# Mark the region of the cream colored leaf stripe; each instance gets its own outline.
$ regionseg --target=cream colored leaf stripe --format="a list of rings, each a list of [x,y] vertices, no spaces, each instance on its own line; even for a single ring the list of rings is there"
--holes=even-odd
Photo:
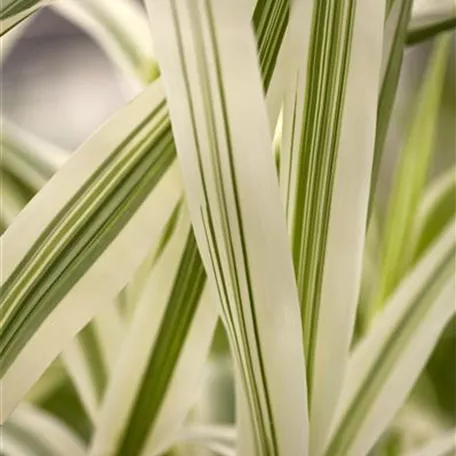
[[[184,49],[184,44],[179,21],[176,3],[172,0],[171,5],[173,12],[173,24],[179,47],[179,56],[185,81],[188,103],[191,114],[193,134],[198,152],[199,169],[203,186],[205,207],[201,209],[201,215],[205,229],[206,241],[209,247],[213,274],[217,282],[217,288],[224,314],[228,320],[227,329],[235,343],[236,356],[240,362],[245,357],[243,371],[244,381],[248,388],[253,402],[254,418],[259,436],[257,443],[261,446],[260,454],[278,454],[278,450],[271,407],[268,401],[268,393],[262,358],[260,362],[261,378],[262,387],[265,391],[267,406],[266,416],[262,413],[259,393],[260,388],[255,388],[255,377],[252,356],[247,339],[247,331],[244,312],[241,299],[240,280],[235,265],[235,258],[232,235],[227,213],[225,191],[223,185],[219,185],[218,192],[218,198],[223,199],[221,203],[222,211],[224,239],[225,245],[229,245],[229,276],[235,284],[236,311],[239,315],[241,322],[241,334],[240,339],[236,333],[233,312],[230,306],[225,276],[215,233],[213,216],[211,212],[205,174],[202,163],[203,159],[199,150],[197,127],[197,123],[192,106],[192,97]],[[207,57],[200,54],[205,53],[202,34],[202,25],[197,14],[192,14],[194,39],[197,43],[199,64],[205,81],[209,79]],[[210,100],[212,96],[210,86],[204,87],[209,118],[206,119],[208,132],[215,131],[216,120]],[[220,152],[217,138],[211,137],[212,147],[216,149],[213,159],[218,182],[222,182],[221,160],[219,156]],[[245,241],[242,246],[244,267],[247,275],[250,307],[253,301],[251,280],[248,274]],[[227,147],[231,149],[227,113],[223,112]],[[236,194],[236,207],[239,226],[237,228],[242,234],[242,222],[239,204],[239,198]],[[211,46],[216,47],[214,25],[210,23]],[[235,180],[233,166],[233,152],[230,151],[230,167],[231,179]],[[211,4],[206,2],[208,21],[213,22]],[[220,68],[217,68],[218,90],[223,91]],[[258,329],[255,327],[255,345],[259,343]],[[215,65],[220,65],[218,60]],[[215,53],[219,52],[214,48]]]
[[[349,0],[343,1],[310,2],[304,1],[292,3],[289,29],[291,40],[289,87],[284,100],[284,117],[280,170],[280,185],[286,212],[296,279],[300,300],[303,336],[306,359],[311,431],[310,454],[320,454],[337,402],[346,366],[355,318],[360,283],[369,187],[374,144],[377,101],[383,39],[383,15],[384,3],[373,0],[358,2]],[[362,103],[358,100],[360,92],[364,93]]]
[[[15,270],[2,284],[2,300],[0,305],[2,312],[2,339],[0,345],[0,353],[3,359],[0,375],[7,369],[29,336],[71,286],[83,274],[84,270],[115,236],[116,232],[112,229],[106,230],[108,220],[116,224],[118,231],[128,220],[128,214],[132,212],[150,192],[171,162],[174,155],[172,137],[164,100],[124,141],[78,192],[55,219],[54,223],[47,228]],[[39,319],[23,324],[30,313],[42,315]],[[51,263],[53,272],[51,276],[45,274]],[[125,185],[117,189],[113,182],[120,182]],[[141,186],[134,186],[139,179],[143,182]],[[98,236],[95,244],[90,236]],[[57,266],[59,260],[61,265],[59,270]],[[104,211],[97,211],[102,206]],[[123,211],[127,206],[130,211]],[[134,193],[129,191],[135,187]],[[87,232],[90,225],[91,233]],[[36,302],[41,303],[36,307]]]
[[[263,76],[263,83],[266,91],[271,81],[281,44],[283,40],[287,26],[289,17],[289,0],[259,0],[256,5],[252,19],[258,43],[258,55],[260,62],[260,69]]]
[[[73,182],[71,185],[76,195],[71,201],[75,208],[66,204],[68,196],[59,191],[58,204],[47,204],[45,200],[51,198],[50,189],[46,188],[40,193],[2,238],[4,252],[9,252],[4,267],[2,279],[2,299],[0,306],[3,318],[1,328],[3,345],[0,350],[5,360],[2,366],[5,385],[9,390],[8,399],[3,405],[3,421],[19,397],[23,395],[40,372],[58,353],[58,345],[47,345],[48,349],[37,358],[33,353],[33,345],[26,345],[27,340],[33,336],[33,342],[47,340],[51,337],[62,337],[54,324],[51,329],[48,317],[52,309],[58,310],[59,315],[64,311],[57,305],[61,300],[66,310],[74,302],[73,294],[66,293],[85,272],[81,260],[86,259],[85,270],[91,265],[90,256],[93,260],[101,255],[102,243],[91,243],[88,239],[96,228],[103,227],[103,239],[107,241],[110,233],[111,238],[115,237],[115,229],[111,226],[103,225],[103,218],[108,216],[108,206],[99,214],[94,208],[105,195],[112,194],[115,186],[112,180],[122,167],[124,178],[131,166],[136,165],[134,170],[141,175],[145,168],[139,165],[141,157],[150,163],[154,156],[160,163],[160,171],[155,177],[155,185],[170,163],[174,154],[171,131],[163,98],[159,102],[150,103],[159,107],[124,143],[128,152],[121,160],[119,155],[106,160],[106,167],[97,165],[97,173],[82,171],[77,154],[70,159],[66,168],[79,170],[77,180],[84,184],[77,192]],[[107,149],[98,142],[104,137],[105,144],[111,146],[112,141],[104,133],[93,137],[93,148],[98,143],[98,151],[103,150],[101,155],[108,156]],[[85,217],[79,217],[84,211],[84,200],[80,200],[86,190],[90,203],[90,221]],[[116,223],[117,231],[135,212],[131,210],[123,211],[117,206],[122,223]],[[25,377],[20,373],[32,358],[36,358],[34,374]],[[148,89],[133,104],[136,108],[144,100],[151,98],[151,92],[160,91],[155,84],[154,88]],[[65,323],[67,339],[76,331],[79,320]],[[63,186],[64,174],[71,183],[74,179],[63,169],[52,181]],[[132,200],[140,190],[142,199],[147,193],[144,186],[151,181],[142,179],[145,185],[136,188],[136,192],[126,195]],[[89,269],[89,278],[93,276],[106,276],[97,267]],[[89,249],[74,248],[71,236],[79,234],[76,244],[79,248],[90,245]],[[88,310],[85,305],[78,314],[82,318],[88,318]],[[19,246],[14,241],[23,232],[27,234]],[[81,232],[82,225],[92,226],[92,233]],[[36,297],[41,294],[46,298],[36,307]],[[143,212],[134,219],[142,220],[142,227],[146,225]],[[101,284],[100,292],[103,296],[107,293],[106,284]],[[83,293],[83,287],[76,283],[76,295]],[[26,220],[31,215],[37,222],[31,226]],[[119,235],[124,241],[132,229],[125,229],[125,234]],[[55,274],[46,278],[44,271],[52,269]],[[49,279],[56,279],[58,275],[57,288],[53,287]],[[137,249],[132,252],[131,259],[136,261],[138,254]],[[60,273],[71,279],[71,283],[61,280]],[[60,269],[52,267],[54,260],[60,262]],[[151,127],[149,139],[141,137],[148,134],[144,131]],[[45,208],[44,213],[50,214],[47,219],[39,215]],[[109,182],[101,194],[96,195],[97,191]],[[71,218],[77,218],[78,222],[71,227]],[[65,233],[55,231],[55,226],[64,229]],[[64,205],[66,209],[57,214],[58,208]],[[44,261],[49,255],[53,257],[52,262]],[[127,119],[123,124],[132,125],[131,119]],[[92,154],[87,163],[100,154]],[[98,225],[91,225],[92,215]],[[35,294],[35,286],[40,287],[39,293]],[[111,253],[107,252],[102,258],[110,257]],[[150,153],[145,153],[146,142]],[[128,192],[124,186],[123,197]],[[12,375],[4,376],[10,369]],[[102,177],[102,185],[96,180]],[[120,147],[113,147],[118,153]],[[150,207],[152,195],[148,200]],[[89,149],[89,142],[84,149]],[[25,283],[32,288],[24,287]],[[129,144],[130,139],[135,145]],[[130,111],[128,106],[124,111]],[[152,171],[148,176],[152,178]],[[19,265],[25,269],[20,270]],[[119,137],[118,132],[114,137]]]
[[[323,275],[323,269],[329,221],[332,193],[342,120],[343,102],[349,67],[352,36],[356,7],[356,1],[344,1],[314,2],[310,48],[308,60],[308,72],[303,112],[300,116],[304,122],[302,128],[294,124],[290,147],[293,152],[287,163],[280,166],[282,170],[289,170],[283,178],[290,187],[292,168],[296,168],[297,176],[293,179],[296,187],[288,188],[286,199],[289,218],[294,263],[301,303],[308,378],[312,379],[312,368],[315,351],[313,343],[316,339],[316,334]],[[298,115],[295,111],[292,116],[295,120]],[[312,383],[308,383],[309,391],[312,387]]]
[[[189,165],[190,158],[182,150],[183,169],[193,175],[193,168],[200,187],[198,191],[190,187],[189,194],[194,198],[196,191],[201,197],[191,211],[200,247],[204,246],[204,258],[218,292],[223,313],[250,402],[256,433],[259,454],[280,454],[286,448],[305,452],[305,438],[306,418],[302,416],[305,397],[299,399],[300,435],[295,434],[295,425],[287,434],[275,429],[284,425],[277,416],[285,417],[277,401],[291,399],[271,394],[270,378],[266,374],[272,358],[266,359],[263,353],[265,341],[260,334],[265,330],[257,303],[260,296],[265,297],[255,284],[262,272],[251,267],[259,260],[248,253],[247,226],[251,229],[252,216],[245,216],[245,200],[240,197],[245,182],[239,184],[241,163],[235,164],[239,154],[249,162],[249,155],[257,157],[260,164],[270,158],[270,170],[264,163],[268,192],[274,192],[275,170],[269,142],[267,125],[253,124],[259,128],[255,138],[267,133],[262,139],[264,146],[255,151],[235,151],[237,142],[241,142],[238,124],[233,126],[234,117],[229,116],[230,99],[226,80],[229,63],[220,61],[224,55],[220,50],[221,45],[227,46],[227,55],[241,56],[238,40],[228,38],[227,29],[236,21],[242,34],[245,29],[245,18],[240,11],[247,8],[238,2],[229,13],[221,2],[171,3],[150,0],[151,18],[161,17],[152,22],[152,29],[156,31],[157,52],[165,80],[170,77],[168,96],[172,103],[177,103],[177,85],[187,103],[187,110],[179,112],[184,118],[176,116],[174,125],[183,150],[188,149],[187,143],[194,145],[194,161]],[[297,302],[293,300],[293,279],[287,275],[291,264],[286,263],[287,242],[279,237],[276,241],[283,249],[275,260],[287,264],[281,272],[286,278],[290,301],[286,303],[288,314],[298,316],[298,309],[291,310]],[[296,339],[294,364],[298,373],[291,383],[301,377],[299,390],[292,389],[299,394],[304,383],[300,338],[295,321],[288,336]],[[163,22],[176,34],[169,43],[163,42]],[[250,67],[255,60],[256,50],[247,46],[250,66],[244,56],[240,65]],[[165,51],[171,42],[175,53],[172,64]],[[253,86],[252,73],[243,70],[242,75],[249,81],[249,91]],[[272,197],[279,221],[281,217],[280,203]],[[293,353],[282,353],[281,363]],[[216,224],[221,227],[221,236],[215,233]],[[270,295],[265,301],[265,306],[272,306]],[[242,40],[249,46],[249,38],[247,34]],[[187,128],[188,138],[180,136]],[[194,52],[183,52],[188,45]],[[276,372],[272,382],[283,373]],[[282,293],[284,284],[280,284],[277,289]],[[235,95],[231,78],[231,96]],[[265,277],[272,272],[266,268]],[[271,296],[277,295],[275,289]],[[285,381],[280,387],[285,388]]]
[[[194,399],[194,391],[199,382],[202,365],[206,359],[217,317],[216,310],[204,289],[206,278],[186,211],[180,207],[179,220],[171,238],[157,248],[154,266],[136,308],[103,404],[91,451],[93,455],[103,454],[108,451],[112,454],[132,454],[145,455],[157,452],[171,444]],[[132,351],[136,353],[135,357],[131,356]]]
[[[186,244],[165,313],[154,345],[154,349],[150,354],[146,370],[137,393],[135,401],[124,431],[122,442],[118,447],[116,455],[135,454],[143,448],[150,431],[154,425],[163,402],[177,363],[182,352],[198,305],[205,285],[206,278],[194,237],[190,232]]]
[[[116,306],[111,306],[103,311],[102,318],[98,317],[83,329],[65,350],[62,355],[66,368],[79,393],[81,400],[91,419],[95,421],[99,404],[103,395],[108,379],[112,359],[111,352],[117,349],[122,337],[120,317]],[[2,119],[2,134],[0,141],[2,148],[2,166],[13,172],[23,185],[37,191],[45,184],[70,156],[69,152],[64,151],[24,131]],[[5,188],[7,175],[2,173],[2,202],[0,214],[1,219],[5,220]],[[16,215],[22,210],[27,201],[18,202],[18,197],[16,193],[9,197],[19,205]],[[10,217],[8,225],[14,220]]]
[[[128,136],[61,210],[57,216],[41,235],[22,260],[2,284],[0,354],[3,360],[0,370],[0,375],[3,375],[32,334],[72,286],[110,243],[154,187],[173,159],[172,138],[169,132],[165,106],[163,102]]]
[[[389,302],[384,313],[353,354],[342,395],[339,411],[330,442],[325,452],[326,456],[350,455],[359,456],[368,452],[406,398],[438,339],[439,335],[454,312],[456,242],[454,237],[455,223],[453,219],[431,249],[399,287]]]
[[[101,412],[100,425],[101,432],[96,436],[92,450],[94,454],[109,448],[113,453],[134,452],[141,452],[145,454],[156,449],[179,422],[179,416],[187,410],[182,394],[175,391],[179,383],[179,391],[186,390],[188,386],[182,387],[182,381],[191,386],[197,377],[194,372],[198,370],[196,365],[197,359],[194,354],[186,353],[185,345],[187,342],[193,346],[198,340],[198,353],[207,353],[210,334],[206,328],[215,325],[215,316],[209,325],[210,315],[208,297],[201,296],[193,298],[195,291],[190,284],[180,284],[180,280],[176,280],[172,293],[166,308],[166,314],[156,331],[158,335],[150,345],[144,375],[139,378],[129,405],[116,404],[117,399],[121,394],[119,389],[115,387],[109,389]],[[124,369],[130,369],[130,354],[132,350],[140,350],[152,335],[150,333],[134,346],[125,341],[130,350],[125,352],[125,364],[121,363]],[[205,275],[197,251],[191,266],[193,277],[198,277],[201,272]],[[185,328],[181,327],[179,320],[173,320],[173,307],[182,314],[190,316],[185,322]],[[194,251],[196,247],[194,235],[190,232],[184,252]],[[280,43],[276,38],[262,47],[277,53]],[[103,436],[117,431],[115,449]],[[180,288],[188,289],[183,294],[193,297],[185,303],[179,303]],[[167,334],[181,334],[182,336],[169,345],[169,341],[163,336]],[[124,414],[127,406],[128,415],[114,423],[111,417],[118,413]],[[183,368],[191,357],[193,365],[192,373],[186,373]],[[259,39],[260,43],[268,38],[268,33],[274,33],[275,27],[267,33],[263,32]],[[133,322],[131,339],[135,338],[140,331]],[[139,295],[135,290],[138,284],[134,282],[132,293],[126,293],[131,297]],[[269,11],[267,7],[265,12],[257,13],[256,21]],[[171,358],[163,356],[171,350],[175,355]],[[162,243],[162,249],[167,247],[169,236]],[[195,287],[200,282],[192,279]],[[182,262],[188,263],[188,258],[182,258]],[[161,249],[153,257],[160,256]],[[170,363],[164,363],[164,359],[169,359]],[[174,404],[175,400],[179,400],[179,404]],[[164,418],[171,413],[172,417]],[[154,259],[154,274],[156,268]],[[124,423],[119,427],[119,421]],[[192,397],[191,390],[188,397]],[[266,6],[271,3],[265,2]]]

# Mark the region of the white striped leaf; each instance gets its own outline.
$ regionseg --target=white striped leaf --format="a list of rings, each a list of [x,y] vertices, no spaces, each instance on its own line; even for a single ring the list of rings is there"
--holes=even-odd
[[[157,98],[159,100],[155,102],[156,106],[160,105],[160,108],[155,110],[152,114],[151,119],[152,125],[155,121],[160,124],[160,136],[152,138],[151,150],[162,148],[162,139],[170,134],[169,124],[166,121],[166,112],[163,114],[163,100],[158,92]],[[264,50],[264,58],[271,58],[276,52],[281,42],[270,38],[274,38],[275,27],[272,27],[272,31],[264,32],[262,34],[259,38],[259,44],[264,40],[267,44],[263,46]],[[37,372],[35,376],[31,376],[27,381],[24,379],[16,385],[20,385],[20,390],[26,390],[34,380],[38,374]],[[39,365],[48,364],[51,355],[47,353],[46,361],[40,360]],[[172,148],[171,146],[166,150],[172,154]],[[58,348],[54,346],[55,353],[53,355],[54,357],[57,352]],[[262,16],[258,13],[257,17],[259,21]],[[77,330],[73,328],[73,333]],[[12,404],[7,406],[12,408]],[[68,333],[68,337],[70,337],[70,333]]]
[[[284,122],[280,169],[280,183],[288,220],[296,278],[300,297],[302,324],[307,366],[308,389],[310,396],[311,455],[319,455],[327,433],[342,381],[354,324],[359,290],[373,149],[382,46],[384,3],[374,0],[361,2],[347,1],[311,2],[303,1],[294,2],[291,10],[290,29],[289,88],[284,103]]]
[[[72,456],[83,456],[87,453],[84,445],[68,428],[54,417],[43,411],[28,405],[21,405],[10,417],[6,423],[1,427],[2,440],[1,449],[2,454],[9,456],[59,456],[63,455]]]
[[[100,431],[95,438],[92,451],[128,452],[135,451],[153,452],[169,443],[173,434],[186,414],[195,397],[193,390],[200,375],[200,368],[195,365],[197,358],[201,364],[206,356],[211,334],[216,321],[214,317],[209,324],[210,311],[207,297],[191,300],[184,305],[175,297],[167,301],[163,298],[157,303],[155,308],[147,310],[155,315],[165,311],[165,306],[170,307],[166,311],[173,315],[172,310],[181,309],[189,317],[185,323],[188,333],[187,337],[182,337],[179,344],[173,344],[175,359],[170,365],[162,366],[161,353],[171,350],[166,339],[162,339],[166,333],[173,334],[182,330],[180,321],[165,319],[152,331],[150,327],[144,326],[143,317],[136,319],[136,326],[132,327],[123,356],[113,380],[113,385],[108,392],[100,420]],[[284,21],[283,17],[272,26],[264,23],[264,18],[270,17],[272,2],[258,2],[253,19],[257,26],[257,38],[261,48],[260,57],[265,62],[273,59],[279,48],[281,39],[280,24]],[[123,295],[129,308],[128,313],[135,307],[152,268],[152,284],[157,284],[153,278],[157,273],[154,265],[158,253],[152,251]],[[142,352],[144,357],[135,358],[135,363],[142,363],[140,372],[147,371],[147,376],[136,375],[134,379],[128,382],[127,388],[129,400],[120,400],[119,385],[124,385],[123,375],[124,371],[131,368],[131,352]],[[195,248],[193,234],[188,239],[184,251],[186,255]],[[286,2],[281,2],[285,4],[272,11],[276,16],[287,12]],[[145,414],[144,410],[144,397],[153,402]],[[157,371],[163,370],[170,373],[167,378],[157,377]],[[272,71],[274,60],[264,65],[265,70]],[[136,420],[132,424],[118,417],[123,416]],[[195,350],[184,349],[184,343],[189,343]],[[106,435],[114,435],[111,442],[106,439]],[[160,398],[159,393],[166,391],[166,397]],[[144,420],[147,425],[138,425],[140,419]],[[170,232],[164,237],[172,239],[173,234]],[[188,262],[188,258],[182,258],[181,262]],[[171,270],[180,264],[176,261]],[[195,266],[195,274],[201,266]],[[143,302],[142,306],[147,306],[149,302]],[[180,289],[176,285],[176,294]]]
[[[385,36],[383,52],[382,75],[379,86],[380,90],[378,105],[375,146],[375,150],[372,168],[372,174],[369,198],[369,215],[373,209],[374,202],[376,194],[376,188],[391,115],[393,107],[401,69],[407,33],[407,27],[410,19],[413,0],[391,0],[391,8],[386,16],[385,25]]]
[[[196,397],[195,393],[201,380],[202,367],[206,359],[217,317],[215,308],[204,288],[206,278],[185,208],[181,206],[176,230],[164,247],[156,252],[157,257],[149,280],[137,306],[122,348],[120,359],[113,374],[103,405],[91,451],[94,456],[99,454],[120,455],[128,454],[149,455],[158,454],[173,442],[177,431]]]
[[[1,309],[1,339],[0,350],[3,362],[0,370],[4,391],[8,391],[2,404],[2,420],[6,417],[18,401],[65,345],[96,313],[103,303],[111,302],[129,279],[161,231],[181,193],[175,167],[170,168],[174,155],[173,143],[160,84],[154,84],[126,107],[88,140],[21,213],[2,237],[3,259]]]
[[[307,454],[307,410],[301,336],[299,326],[299,309],[272,152],[272,144],[258,71],[256,50],[249,22],[249,8],[244,2],[200,1],[196,2],[152,0],[148,3],[158,58],[164,79],[181,166],[186,184],[194,230],[211,285],[217,290],[223,316],[246,391],[256,433],[257,454]]]
[[[88,415],[93,423],[97,422],[99,409],[103,399],[106,388],[110,380],[110,375],[117,360],[124,336],[125,330],[117,305],[113,302],[101,311],[77,336],[62,353],[61,357],[68,372],[78,392],[79,397]]]
[[[0,7],[0,37],[15,27],[41,8],[50,2],[50,0],[2,0]]]
[[[120,319],[119,310],[116,305],[110,305],[82,331],[78,335],[62,353],[62,357],[66,368],[79,394],[81,400],[90,418],[94,422],[97,414],[99,402],[103,395],[108,379],[110,369],[117,358],[118,349],[123,338],[123,324]],[[63,164],[70,157],[70,153],[62,150],[2,119],[2,133],[0,139],[2,150],[2,161],[0,165],[16,176],[25,187],[29,187],[33,192],[38,191]],[[18,207],[17,215],[23,208],[27,201],[21,199],[17,191],[11,197]],[[3,192],[0,215],[5,214],[5,192]],[[3,191],[8,180],[2,181]]]
[[[156,381],[156,370],[160,369],[159,360],[163,350],[169,350],[169,347],[160,345],[160,338],[155,341],[157,334],[164,334],[165,330],[172,334],[179,330],[180,322],[164,320],[154,332],[147,327],[142,330],[147,333],[140,338],[141,331],[132,329],[130,339],[134,341],[127,343],[129,349],[125,351],[123,370],[119,368],[118,375],[122,379],[123,371],[131,361],[130,353],[138,350],[149,355],[149,361],[141,357],[143,369],[147,365],[149,375],[144,378],[138,376],[127,385],[130,396],[127,402],[119,401],[118,388],[113,387],[109,390],[100,423],[102,431],[98,435],[115,433],[114,442],[109,451],[133,451],[132,446],[140,451],[142,444],[150,451],[155,451],[177,427],[184,417],[194,398],[193,386],[199,377],[199,370],[195,365],[196,353],[185,349],[167,369],[175,369],[175,379],[171,376],[159,385]],[[269,17],[273,2],[259,2],[255,10],[254,20],[256,24],[258,41],[261,48],[260,57],[266,62],[278,52],[281,37],[280,26],[284,21],[283,17],[272,25],[263,24],[264,18]],[[186,324],[191,329],[187,338],[193,346],[192,340],[200,340],[197,351],[201,364],[207,351],[208,337],[211,333],[211,325],[215,325],[215,318],[209,326],[207,319],[207,298],[194,303],[194,314]],[[135,280],[127,288],[123,295],[130,309],[135,306],[142,287],[148,280],[148,276],[156,258],[156,253],[151,252],[148,259],[135,276]],[[127,422],[113,420],[112,416],[117,416],[115,411],[122,416],[129,411],[131,418],[141,416],[148,424],[141,429],[137,424],[138,419],[130,426]],[[147,417],[138,407],[139,402],[133,403],[137,397],[147,397],[151,395],[156,404],[149,409]],[[96,452],[110,444],[107,440],[96,436],[93,447]],[[283,5],[272,11],[275,15],[287,15],[286,1]],[[166,390],[168,397],[165,401],[156,395],[162,390]],[[188,238],[186,250],[193,249],[194,238]],[[166,302],[162,302],[154,311],[163,313]],[[180,345],[174,345],[177,354],[182,348],[186,338],[182,338]],[[274,61],[264,67],[272,72]],[[165,407],[159,413],[157,410],[162,401]],[[171,307],[178,305],[171,300],[167,305]],[[113,379],[115,385],[123,380]],[[185,379],[186,387],[182,387],[182,379]],[[186,308],[191,308],[190,301]],[[156,273],[153,269],[152,279]]]
[[[328,456],[362,456],[366,455],[384,431],[402,405],[425,365],[442,332],[455,310],[454,304],[456,287],[455,276],[456,240],[454,235],[456,226],[454,219],[423,258],[404,280],[390,299],[384,311],[375,322],[371,330],[355,349],[349,363],[336,418],[333,423],[331,437],[325,453]]]
[[[143,84],[149,83],[157,78],[159,74],[159,70],[153,55],[153,45],[146,15],[136,3],[124,0],[59,0],[52,3],[54,10],[78,26],[93,38],[112,60],[130,76],[132,76]]]
[[[427,71],[423,78],[423,85],[414,110],[414,114],[396,170],[386,215],[386,220],[382,242],[381,255],[381,262],[377,288],[371,307],[373,313],[379,310],[397,285],[411,264],[413,257],[413,233],[418,206],[421,199],[429,168],[435,147],[440,104],[445,73],[450,45],[450,38],[446,36],[438,40]]]

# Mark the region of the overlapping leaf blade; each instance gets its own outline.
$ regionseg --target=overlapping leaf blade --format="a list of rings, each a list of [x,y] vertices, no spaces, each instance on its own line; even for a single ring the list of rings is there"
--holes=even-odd
[[[397,285],[412,262],[414,246],[412,240],[417,210],[426,181],[428,168],[432,159],[435,148],[436,136],[442,90],[450,42],[449,35],[439,39],[436,43],[436,47],[423,81],[423,86],[418,98],[409,132],[406,137],[403,150],[400,155],[388,207],[381,251],[381,267],[379,273],[379,282],[372,306],[373,312],[381,308],[383,304]]]
[[[65,454],[73,456],[82,456],[86,454],[85,444],[64,425],[49,414],[29,405],[21,405],[11,416],[7,422],[1,428],[2,440],[1,451],[10,456],[54,456],[58,454]]]
[[[194,393],[201,379],[202,366],[206,360],[217,318],[215,308],[205,288],[205,275],[185,208],[178,207],[179,214],[176,228],[162,249],[158,248],[150,278],[147,282],[133,316],[123,348],[102,408],[97,431],[92,446],[91,455],[103,454],[157,454],[172,443],[178,429],[195,399]]]
[[[228,5],[223,2],[166,2],[153,0],[148,2],[159,62],[165,79],[175,135],[189,198],[190,211],[199,248],[212,285],[218,290],[222,313],[243,380],[257,437],[256,441],[258,454],[307,454],[306,430],[307,426],[304,367],[299,326],[299,310],[275,173],[269,129],[256,62],[257,58],[248,19],[249,7],[241,2]],[[286,420],[290,410],[294,410],[293,420]],[[249,130],[244,129],[246,118],[249,123]],[[237,34],[231,33],[235,25]]]
[[[169,169],[175,155],[160,84],[155,84],[143,93],[95,134],[32,201],[2,237],[3,256],[2,293],[2,379],[7,399],[3,403],[2,416],[4,420],[11,409],[73,335],[91,319],[103,302],[112,300],[131,276],[167,220],[180,193],[179,184],[174,177],[177,170]],[[120,265],[116,260],[120,254],[123,259]],[[69,311],[73,318],[65,318]],[[22,369],[27,369],[27,375],[22,374]]]
[[[378,1],[354,2],[302,2],[294,2],[291,10],[289,87],[284,106],[284,125],[280,167],[280,182],[288,220],[296,278],[300,295],[302,323],[307,366],[308,386],[310,397],[311,454],[320,455],[342,382],[355,320],[360,281],[371,166],[372,162],[377,101],[377,88],[379,84],[383,33],[383,3]],[[359,99],[359,92],[363,93],[362,104]]]
[[[62,353],[64,364],[79,394],[82,403],[92,421],[95,422],[100,401],[103,396],[108,379],[110,369],[116,360],[118,350],[123,338],[123,322],[121,322],[118,306],[110,305],[92,322],[86,326]],[[13,174],[15,179],[28,191],[26,199],[21,199],[21,189],[13,188],[14,193],[10,192],[5,195],[5,190],[9,189],[8,182],[12,179],[3,172],[2,181],[2,195],[1,216],[8,226],[23,208],[34,193],[40,190],[44,185],[70,157],[70,153],[59,148],[2,119],[2,133],[0,139],[2,150],[1,168]],[[12,214],[8,204],[9,200],[16,205],[16,213]]]
[[[352,356],[347,372],[336,419],[332,427],[332,436],[326,451],[327,456],[345,455],[360,456],[368,453],[403,403],[423,368],[445,326],[455,311],[454,307],[456,286],[455,277],[456,240],[454,235],[456,227],[454,219],[423,258],[404,280],[388,302],[385,309],[363,341],[359,343]]]
[[[372,170],[372,175],[369,196],[369,216],[372,211],[376,194],[377,183],[392,111],[395,99],[402,63],[408,24],[410,19],[413,0],[392,0],[390,10],[386,16],[385,25],[385,44],[383,49],[382,78],[379,85],[380,89],[377,117],[375,148]]]

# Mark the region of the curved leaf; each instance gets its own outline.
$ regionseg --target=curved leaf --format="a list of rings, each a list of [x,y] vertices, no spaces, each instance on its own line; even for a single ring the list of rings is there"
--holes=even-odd
[[[106,302],[110,302],[127,282],[157,237],[170,215],[174,204],[180,196],[179,182],[175,177],[177,170],[170,167],[175,156],[160,85],[155,83],[89,139],[21,213],[2,237],[3,259],[1,309],[1,339],[0,350],[2,357],[1,375],[4,389],[7,393],[2,404],[2,419],[7,414],[74,334],[84,326]]]
[[[456,288],[455,277],[456,241],[455,234],[456,224],[453,220],[425,256],[403,281],[388,303],[384,311],[375,322],[371,330],[355,349],[349,364],[336,418],[333,423],[331,439],[325,454],[329,456],[347,455],[352,456],[363,456],[368,453],[404,402],[425,365],[443,330],[455,311]]]
[[[152,0],[148,2],[159,62],[166,86],[177,146],[187,190],[194,230],[211,285],[217,290],[224,319],[247,395],[255,426],[259,454],[307,454],[306,432],[307,420],[304,365],[299,324],[299,309],[272,152],[272,144],[258,70],[255,43],[251,32],[247,6],[241,0],[229,5],[222,1],[186,2]],[[294,411],[292,420],[287,419],[290,410]]]

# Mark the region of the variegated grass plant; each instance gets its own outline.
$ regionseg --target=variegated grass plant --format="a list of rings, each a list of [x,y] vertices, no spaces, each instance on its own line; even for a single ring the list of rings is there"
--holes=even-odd
[[[434,161],[444,78],[450,57],[455,12],[408,0],[146,0],[147,11],[129,0],[4,0],[0,6],[3,59],[36,11],[47,5],[86,31],[114,61],[140,92],[71,155],[2,118],[1,133],[1,314],[2,454],[10,456],[46,455],[135,456],[202,454],[281,456],[355,456],[404,454],[377,444],[391,434],[412,390],[455,310],[455,167],[431,179],[428,172]],[[429,40],[432,51],[407,120],[385,211],[379,210],[377,185],[405,47]],[[234,366],[236,417],[234,425],[207,424],[198,411],[201,381],[219,318],[227,337]],[[52,413],[42,407],[42,399],[63,386],[75,389],[83,409],[79,413],[89,429],[84,433],[73,424],[71,400],[61,397]],[[435,439],[413,454],[435,456],[455,454],[455,431],[436,424]]]

